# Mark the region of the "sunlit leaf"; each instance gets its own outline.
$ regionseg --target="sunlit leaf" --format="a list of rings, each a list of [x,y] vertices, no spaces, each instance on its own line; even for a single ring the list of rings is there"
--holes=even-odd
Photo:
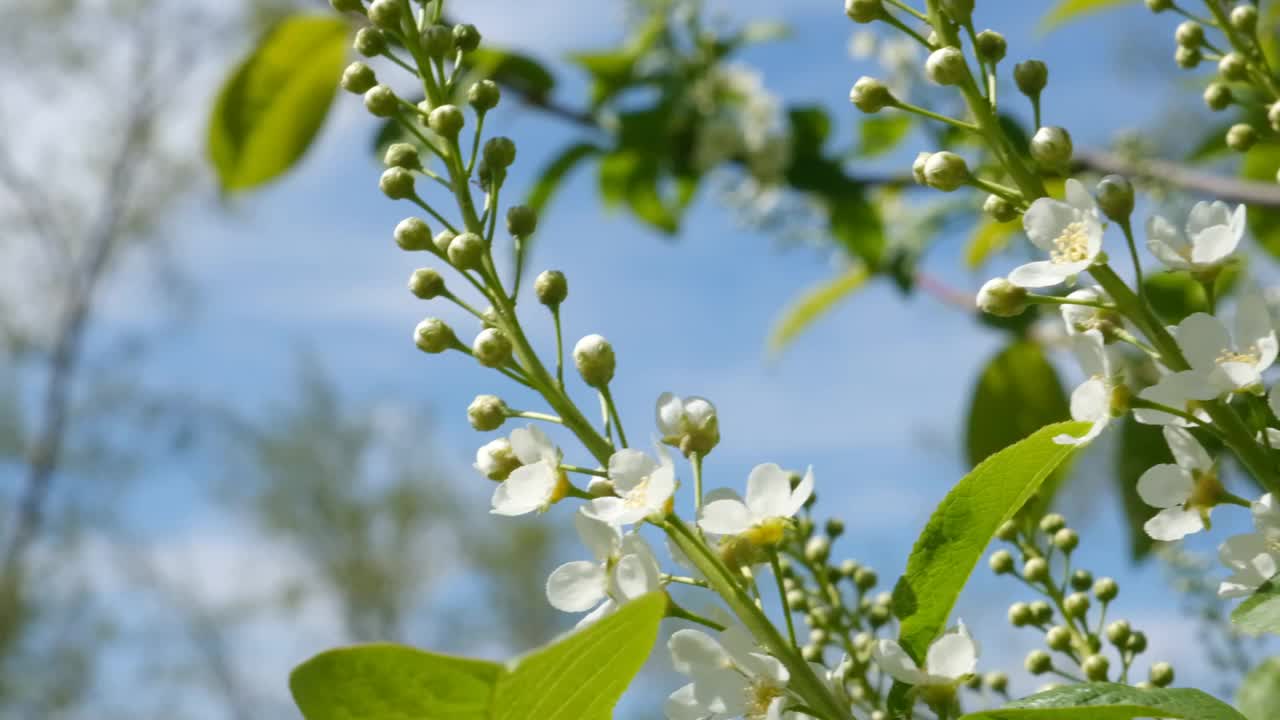
[[[1069,21],[1075,20],[1085,15],[1130,4],[1136,4],[1137,0],[1060,0],[1042,20],[1040,26],[1041,31],[1048,31],[1056,28]]]
[[[1241,714],[1226,704],[1199,690],[1178,688],[1162,689],[1145,689],[1114,683],[1086,683],[1065,686],[1014,701],[1003,708],[967,714],[960,720],[1135,720],[1139,718],[1167,718],[1183,720],[1247,720]]]
[[[907,137],[913,125],[912,116],[905,113],[886,113],[865,118],[859,124],[859,154],[865,157],[872,157],[892,151]]]
[[[1232,624],[1244,631],[1255,635],[1272,634],[1280,634],[1280,586],[1268,581],[1252,595],[1235,608],[1231,614]]]
[[[1273,720],[1277,708],[1280,708],[1280,658],[1270,658],[1252,670],[1244,679],[1237,690],[1236,705],[1249,720]]]
[[[978,269],[993,255],[1003,251],[1022,228],[1018,222],[1001,223],[984,216],[981,222],[977,225],[966,246],[965,253],[965,264],[970,269]]]
[[[1048,360],[1041,345],[1032,341],[1019,339],[1014,341],[994,356],[985,367],[975,388],[969,407],[966,436],[967,459],[971,467],[978,464],[994,453],[1028,436],[1040,428],[1069,418],[1068,399],[1054,367]]]
[[[870,276],[864,265],[854,265],[833,279],[826,280],[807,290],[783,311],[775,324],[768,341],[768,349],[770,353],[779,353],[807,328],[820,317],[835,307],[838,303],[861,287]]]
[[[602,149],[592,143],[577,143],[566,148],[541,170],[528,198],[527,205],[540,212],[546,207],[559,188],[563,181],[577,165],[588,158],[601,153]]]

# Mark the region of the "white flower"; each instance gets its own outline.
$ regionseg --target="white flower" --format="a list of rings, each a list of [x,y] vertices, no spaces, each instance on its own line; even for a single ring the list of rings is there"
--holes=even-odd
[[[579,627],[591,623],[613,612],[626,602],[661,589],[660,569],[656,559],[645,541],[635,533],[624,535],[615,527],[591,517],[580,511],[575,517],[575,526],[583,542],[595,557],[595,561],[573,561],[560,566],[547,578],[546,593],[549,603],[558,610],[571,613],[592,611],[579,622]]]
[[[1066,202],[1043,197],[1034,201],[1023,217],[1024,228],[1032,243],[1049,254],[1050,260],[1032,262],[1013,269],[1008,279],[1021,287],[1032,288],[1047,287],[1061,283],[1091,266],[1101,249],[1103,231],[1094,200],[1082,184],[1070,178],[1066,183]]]
[[[927,650],[924,669],[920,669],[908,654],[896,641],[889,639],[879,639],[872,649],[872,657],[881,670],[897,680],[912,685],[931,685],[954,686],[975,672],[979,648],[961,620],[956,630],[946,633],[936,640]]]
[[[1258,533],[1248,533],[1234,536],[1226,540],[1219,548],[1219,556],[1222,563],[1235,572],[1219,584],[1218,597],[1227,598],[1236,598],[1251,595],[1280,572],[1280,554],[1273,543],[1269,543],[1263,535]]]
[[[493,514],[512,516],[544,511],[563,497],[568,487],[567,479],[560,469],[561,452],[541,430],[531,425],[512,431],[510,438],[511,447],[521,466],[513,470],[502,484],[496,488],[491,501]]]
[[[506,479],[514,469],[520,466],[519,460],[515,455],[510,442],[507,438],[498,438],[484,445],[477,450],[475,463],[473,467],[490,479],[501,481]]]
[[[1147,245],[1151,252],[1168,267],[1175,270],[1202,271],[1211,269],[1225,261],[1236,248],[1245,233],[1246,207],[1240,204],[1233,212],[1223,201],[1198,202],[1189,213],[1184,233],[1168,220],[1158,214],[1149,218],[1147,224]]]
[[[1074,335],[1091,330],[1106,331],[1118,325],[1118,317],[1115,311],[1086,305],[1072,304],[1062,304],[1061,311],[1068,335]],[[1109,303],[1111,299],[1099,285],[1076,290],[1067,295],[1066,299],[1084,302]]]
[[[1234,318],[1234,333],[1230,332],[1220,319],[1205,313],[1194,313],[1183,320],[1174,331],[1176,341],[1191,367],[1184,379],[1183,391],[1189,399],[1210,400],[1233,392],[1258,390],[1262,385],[1261,374],[1274,363],[1278,352],[1277,338],[1265,300],[1258,292],[1248,292],[1240,300]]]
[[[1144,530],[1154,539],[1162,541],[1174,541],[1206,528],[1210,511],[1220,498],[1223,491],[1212,458],[1187,430],[1174,426],[1166,426],[1162,431],[1175,460],[1175,464],[1158,464],[1147,470],[1138,480],[1137,491],[1143,502],[1162,510],[1144,525]]]
[[[1192,400],[1192,389],[1197,383],[1191,372],[1179,372],[1166,374],[1155,384],[1143,390],[1139,395],[1140,399],[1175,409],[1207,421],[1209,417],[1200,409],[1193,409],[1189,404]],[[1143,424],[1162,425],[1174,425],[1186,428],[1192,424],[1187,418],[1159,410],[1149,408],[1135,407],[1133,411],[1135,420]]]
[[[724,490],[704,505],[697,523],[704,531],[721,535],[735,535],[753,531],[757,544],[774,544],[781,539],[787,520],[798,512],[813,492],[814,479],[811,467],[795,489],[791,489],[791,474],[774,463],[757,465],[749,474],[745,502],[730,491]]]
[[[714,638],[701,630],[683,629],[673,634],[668,643],[675,669],[693,680],[669,696],[664,708],[668,720],[727,720],[740,717],[750,720],[781,720],[787,699],[786,692],[789,673],[780,661],[758,650],[745,630],[738,626],[731,626]]]
[[[1258,440],[1259,443],[1268,445],[1271,449],[1280,449],[1280,430],[1268,426],[1265,430],[1265,438],[1260,432]],[[1280,417],[1280,382],[1273,386],[1268,395],[1268,403],[1269,407],[1273,413]]]
[[[1085,435],[1077,437],[1066,434],[1055,436],[1054,443],[1083,445],[1097,438],[1113,418],[1113,397],[1120,384],[1115,376],[1110,359],[1102,334],[1099,330],[1090,330],[1070,336],[1072,348],[1087,377],[1085,381],[1074,390],[1070,399],[1070,412],[1073,420],[1092,423]]]
[[[610,496],[593,499],[584,511],[595,518],[615,526],[627,525],[640,522],[651,515],[666,513],[676,487],[675,470],[669,455],[658,447],[658,461],[654,460],[644,453],[633,449],[624,449],[613,454],[609,459],[608,476],[618,497]]]
[[[656,421],[663,442],[674,447],[680,448],[682,452],[697,452],[704,455],[716,446],[719,440],[718,416],[715,406],[707,399],[695,396],[684,399],[666,391],[659,396],[656,406]]]

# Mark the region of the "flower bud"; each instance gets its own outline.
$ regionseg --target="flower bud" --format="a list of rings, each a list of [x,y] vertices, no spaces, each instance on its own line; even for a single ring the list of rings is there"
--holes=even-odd
[[[1105,633],[1109,642],[1118,647],[1123,647],[1130,636],[1132,630],[1129,622],[1125,620],[1115,620],[1106,627]]]
[[[1115,580],[1109,577],[1098,578],[1093,587],[1093,591],[1095,595],[1100,601],[1105,603],[1114,600],[1118,595],[1118,585]]]
[[[1070,162],[1073,151],[1073,145],[1069,133],[1063,128],[1055,126],[1046,126],[1037,130],[1030,142],[1030,154],[1039,166],[1046,169],[1056,169],[1064,167]]]
[[[859,568],[855,573],[854,580],[856,587],[865,592],[870,590],[875,587],[878,582],[878,575],[873,569],[864,566]]]
[[[481,42],[482,38],[481,34],[475,26],[471,24],[459,24],[454,26],[452,32],[454,44],[456,49],[466,52],[471,52],[477,49]]]
[[[976,303],[978,309],[985,313],[1000,317],[1014,317],[1023,313],[1027,309],[1029,292],[1025,288],[1015,285],[1005,278],[993,278],[985,283],[977,294]]]
[[[993,64],[1000,62],[1005,56],[1007,52],[1007,42],[1002,34],[990,29],[986,29],[976,35],[975,49],[977,56],[988,63]]]
[[[951,192],[962,186],[969,180],[970,176],[966,162],[962,157],[948,151],[940,151],[930,155],[924,166],[924,177],[928,186],[944,192]]]
[[[484,79],[473,84],[468,93],[468,102],[476,112],[482,114],[492,109],[498,105],[502,94],[497,84],[490,80]]]
[[[495,328],[485,328],[475,338],[472,345],[472,354],[481,365],[493,368],[501,366],[509,360],[512,350],[511,342],[504,333]]]
[[[1014,557],[1006,550],[1000,550],[990,556],[989,563],[990,567],[993,572],[998,575],[1006,574],[1012,572],[1014,567]]]
[[[407,143],[394,143],[388,147],[384,155],[384,164],[388,167],[399,167],[411,170],[420,170],[422,167],[419,152],[414,145]]]
[[[927,185],[927,180],[925,174],[925,167],[932,153],[922,151],[918,153],[912,164],[912,176],[916,183],[922,185]]]
[[[1016,602],[1009,607],[1008,614],[1008,619],[1011,625],[1015,627],[1022,627],[1030,624],[1034,619],[1033,614],[1028,604],[1023,602]]]
[[[386,38],[381,31],[374,27],[365,27],[356,32],[352,47],[360,54],[366,57],[376,57],[386,52],[387,48]]]
[[[447,254],[450,263],[461,269],[480,269],[485,250],[484,240],[475,233],[466,232],[454,237],[448,246]]]
[[[1175,675],[1172,666],[1166,662],[1159,662],[1152,665],[1149,672],[1149,680],[1153,686],[1161,688],[1166,687],[1174,681]]]
[[[534,282],[535,293],[540,303],[552,308],[559,306],[567,297],[568,288],[566,278],[562,272],[555,270],[547,270],[539,274]]]
[[[486,328],[495,328],[499,327],[500,321],[500,317],[497,310],[491,304],[482,311],[481,316],[482,326]]]
[[[1190,48],[1197,48],[1204,42],[1204,27],[1197,22],[1188,20],[1181,23],[1177,28],[1175,32],[1175,39],[1178,45]]]
[[[596,388],[605,388],[613,378],[616,366],[616,360],[613,348],[605,338],[597,334],[593,334],[584,337],[578,341],[573,350],[573,359],[580,374],[586,384]]]
[[[1248,72],[1248,64],[1244,56],[1237,52],[1229,52],[1219,60],[1218,69],[1220,74],[1224,80],[1231,82],[1236,82],[1244,80],[1247,76]]]
[[[487,432],[495,430],[502,426],[511,412],[502,399],[493,395],[478,395],[469,406],[467,412],[468,421],[475,430],[482,432]]]
[[[887,86],[879,80],[868,76],[862,76],[855,83],[850,92],[850,101],[861,111],[865,113],[876,113],[886,107],[893,106],[897,101]]]
[[[1099,207],[1108,218],[1114,221],[1123,223],[1131,216],[1134,206],[1134,191],[1130,182],[1124,177],[1117,175],[1107,175],[1101,179],[1096,188],[1096,200]]]
[[[1035,622],[1042,624],[1047,623],[1053,619],[1053,608],[1045,601],[1039,600],[1031,603],[1029,606],[1034,617]]]
[[[487,141],[483,149],[483,160],[491,169],[505,169],[514,163],[516,156],[516,147],[513,141],[505,137],[495,137]]]
[[[1175,51],[1174,59],[1177,65],[1184,69],[1192,69],[1198,66],[1203,58],[1201,51],[1197,48],[1190,48],[1183,46],[1179,46]]]
[[[399,106],[399,102],[394,92],[388,87],[384,85],[375,85],[364,94],[364,103],[367,110],[373,115],[379,117],[390,117],[395,114]]]
[[[830,550],[830,541],[825,537],[821,535],[815,535],[806,542],[804,549],[804,558],[811,563],[817,564],[825,562]]]
[[[858,23],[869,23],[879,18],[883,14],[882,0],[845,0],[845,11],[847,16],[854,21]]]
[[[1068,596],[1064,601],[1064,609],[1068,616],[1078,618],[1083,617],[1088,611],[1091,605],[1090,597],[1086,594],[1077,592]]]
[[[857,562],[852,559],[844,559],[839,566],[839,571],[842,576],[846,578],[853,578],[860,566]]]
[[[1046,645],[1051,649],[1057,651],[1065,651],[1071,647],[1072,637],[1072,633],[1067,627],[1059,625],[1051,628],[1047,632],[1045,638]]]
[[[1037,98],[1046,86],[1048,78],[1048,68],[1043,62],[1036,60],[1029,60],[1015,64],[1014,75],[1016,85],[1023,94],[1031,98]]]
[[[1145,0],[1146,7],[1152,12],[1157,13],[1163,12],[1172,8],[1173,4],[1172,0]]]
[[[403,168],[396,167],[387,169],[381,176],[379,185],[382,192],[390,199],[397,200],[411,198],[416,195],[414,175]]]
[[[338,12],[363,12],[364,8],[361,0],[330,0],[330,4],[333,9]]]
[[[1008,542],[1015,540],[1018,534],[1018,526],[1014,521],[1010,520],[1003,523],[996,531],[996,537],[1001,540]]]
[[[1024,577],[1029,581],[1034,583],[1046,581],[1049,576],[1049,571],[1047,563],[1044,559],[1036,557],[1029,559],[1024,563],[1023,572]]]
[[[398,30],[401,17],[401,7],[398,0],[372,0],[367,12],[369,18],[372,23],[380,28],[387,30]]]
[[[983,678],[984,685],[990,690],[997,693],[1004,693],[1007,691],[1009,679],[1006,673],[998,671],[993,671],[987,673]]]
[[[1098,654],[1094,654],[1085,659],[1081,666],[1088,680],[1096,682],[1102,682],[1108,680],[1109,664],[1108,660],[1105,656]]]
[[[1077,532],[1070,528],[1063,528],[1054,534],[1052,541],[1055,546],[1066,553],[1071,553],[1079,545],[1079,538]]]
[[[443,137],[450,139],[455,138],[462,129],[465,123],[465,117],[462,111],[454,105],[446,104],[435,108],[428,117],[428,125],[434,132]]]
[[[431,241],[441,256],[448,258],[448,249],[452,242],[456,236],[452,231],[445,229],[435,235]]]
[[[413,271],[408,282],[408,287],[412,294],[421,299],[432,299],[441,295],[445,290],[445,282],[442,276],[435,270],[431,268],[421,268]]]
[[[1280,133],[1280,101],[1278,101],[1267,108],[1267,116],[1268,122],[1272,129]]]
[[[1226,143],[1229,148],[1238,152],[1245,152],[1252,148],[1257,141],[1258,137],[1258,133],[1251,125],[1244,123],[1237,123],[1230,127],[1226,134]]]
[[[827,536],[833,539],[840,537],[845,531],[845,525],[844,521],[838,518],[831,518],[827,520],[824,530]]]
[[[522,464],[516,455],[508,439],[504,438],[498,438],[482,446],[476,453],[476,461],[474,467],[491,480],[502,482],[517,468]]]
[[[891,609],[888,605],[880,604],[873,604],[868,613],[868,619],[873,628],[877,628],[882,626],[888,622],[892,617],[892,613]]]
[[[1206,104],[1211,110],[1220,111],[1228,107],[1232,101],[1232,93],[1230,89],[1226,84],[1218,82],[1212,82],[1206,87],[1203,97]]]
[[[367,65],[358,61],[352,63],[345,69],[341,79],[341,87],[348,92],[355,94],[363,94],[377,85],[376,73]]]
[[[1052,669],[1052,660],[1048,654],[1041,650],[1032,650],[1026,657],[1024,664],[1026,670],[1033,675],[1040,675],[1045,673]]]
[[[1093,585],[1093,575],[1087,570],[1080,569],[1073,572],[1070,579],[1070,584],[1073,589],[1079,591],[1086,591]]]
[[[1066,520],[1060,513],[1049,513],[1042,518],[1039,524],[1041,531],[1049,535],[1051,535],[1066,527]]]
[[[508,209],[506,218],[508,232],[514,237],[525,238],[533,234],[536,230],[538,219],[537,213],[530,207],[523,205],[515,205]]]
[[[991,218],[997,222],[1004,223],[1010,222],[1018,217],[1018,211],[1009,201],[1002,197],[993,194],[987,196],[983,204],[983,211]]]
[[[452,30],[447,26],[436,24],[425,27],[421,32],[422,50],[430,57],[436,59],[445,59],[454,52],[454,36]]]
[[[1126,643],[1126,648],[1135,654],[1139,654],[1143,652],[1147,649],[1148,643],[1147,638],[1144,633],[1135,630]]]
[[[786,595],[789,607],[794,612],[802,612],[806,610],[808,606],[806,594],[802,591],[797,589],[788,591]]]
[[[926,60],[925,69],[927,77],[936,84],[946,86],[955,85],[961,82],[968,72],[963,53],[959,48],[944,46],[932,52]]]
[[[437,318],[427,318],[418,324],[415,329],[414,336],[415,343],[420,350],[429,353],[441,353],[456,343],[456,336],[450,327],[443,321]]]
[[[1233,8],[1230,14],[1229,19],[1230,23],[1234,29],[1247,34],[1251,34],[1256,31],[1258,19],[1258,12],[1256,7],[1251,4],[1241,4]]]
[[[397,245],[402,249],[408,251],[419,251],[428,249],[431,239],[430,228],[420,218],[410,217],[401,221],[394,230],[394,238]]]

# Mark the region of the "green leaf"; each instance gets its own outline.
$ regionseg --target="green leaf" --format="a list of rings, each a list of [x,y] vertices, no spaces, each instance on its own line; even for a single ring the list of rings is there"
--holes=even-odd
[[[1077,19],[1084,15],[1109,9],[1136,2],[1138,0],[1062,0],[1041,20],[1040,29],[1043,33],[1052,30],[1069,21]]]
[[[874,157],[891,151],[905,139],[913,126],[913,117],[905,113],[886,113],[864,118],[859,125],[860,138],[858,153],[864,157]]]
[[[208,153],[224,191],[247,190],[273,180],[293,167],[307,150],[324,122],[334,98],[345,60],[349,28],[346,22],[331,16],[293,15],[274,25],[247,59],[240,64],[225,83],[215,102],[209,128]]]
[[[535,101],[545,100],[556,86],[555,77],[540,63],[531,57],[523,54],[491,47],[481,47],[467,54],[468,67],[499,84],[513,89]]]
[[[985,216],[971,236],[965,250],[965,261],[966,267],[972,270],[978,269],[993,255],[1005,249],[1011,240],[1021,228],[1020,224],[1016,222],[1001,223]]]
[[[1243,631],[1256,635],[1269,634],[1280,634],[1280,588],[1271,581],[1263,585],[1251,596],[1234,609],[1231,615],[1232,622]]]
[[[869,274],[864,265],[855,265],[833,279],[826,280],[807,290],[783,311],[770,334],[767,345],[770,353],[775,355],[780,352],[817,319],[830,310],[839,302],[865,284]]]
[[[1166,272],[1149,274],[1144,278],[1143,287],[1148,300],[1161,319],[1168,324],[1176,324],[1194,312],[1208,312],[1208,303],[1203,287],[1187,273]]]
[[[1280,658],[1270,658],[1255,668],[1245,677],[1237,691],[1236,704],[1242,714],[1250,720],[1273,720],[1277,708],[1280,708]]]
[[[1139,424],[1131,415],[1127,415],[1120,423],[1115,459],[1116,470],[1112,475],[1122,502],[1128,530],[1131,557],[1135,560],[1145,559],[1152,550],[1153,540],[1144,529],[1144,525],[1156,511],[1141,499],[1137,491],[1137,481],[1145,471],[1157,464],[1172,463],[1173,459],[1159,426]]]
[[[668,602],[663,594],[655,593],[625,605],[621,610],[540,650],[505,664],[440,655],[394,645],[368,645],[327,651],[301,664],[290,677],[290,689],[305,720],[518,720],[534,717],[544,720],[610,720],[614,705],[649,656]]]
[[[653,227],[667,234],[673,234],[678,230],[680,214],[691,199],[693,185],[679,186],[676,199],[664,198],[660,183],[660,172],[657,158],[650,154],[634,150],[617,150],[605,156],[601,161],[599,170],[600,192],[606,205],[615,205],[624,202],[636,217]]]
[[[549,163],[543,168],[528,197],[527,204],[540,213],[545,209],[567,175],[582,161],[594,155],[601,153],[602,149],[590,143],[577,143],[565,148]]]
[[[1192,689],[1157,689],[1143,690],[1131,686],[1112,683],[1087,683],[1062,687],[1015,701],[1002,708],[964,715],[960,720],[1134,720],[1138,718],[1167,718],[1189,720],[1247,720],[1241,714],[1228,705],[1201,691]]]
[[[989,457],[961,480],[948,494],[935,511],[917,541],[908,560],[906,572],[894,589],[894,611],[901,620],[899,643],[918,661],[923,660],[927,647],[943,630],[955,602],[998,527],[1013,516],[1052,473],[1075,452],[1077,446],[1054,443],[1054,437],[1063,434],[1081,436],[1089,427],[1088,423],[1068,422],[1044,427],[1029,437]]]
[[[1280,168],[1280,144],[1270,143],[1259,143],[1246,153],[1241,169],[1242,176],[1247,179],[1271,183],[1276,182],[1277,172]],[[1274,208],[1250,207],[1248,214],[1248,224],[1259,244],[1274,257],[1280,257],[1280,211]]]

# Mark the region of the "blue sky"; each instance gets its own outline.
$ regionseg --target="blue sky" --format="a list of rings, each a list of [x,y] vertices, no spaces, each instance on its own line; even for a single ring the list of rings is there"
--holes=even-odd
[[[564,312],[568,340],[596,331],[611,339],[620,359],[615,391],[632,438],[650,431],[653,399],[664,390],[709,396],[719,406],[724,440],[709,462],[709,485],[740,486],[750,466],[762,462],[814,467],[825,512],[845,516],[851,529],[836,551],[872,563],[886,580],[895,576],[932,507],[964,472],[961,420],[975,376],[1001,339],[966,316],[922,294],[906,301],[888,284],[876,283],[824,319],[776,362],[767,362],[763,344],[773,317],[798,291],[832,273],[826,257],[808,249],[782,249],[773,239],[743,229],[707,194],[692,210],[678,239],[664,238],[598,205],[593,172],[575,175],[541,221],[531,268],[556,267],[568,274],[571,290]],[[526,399],[462,356],[426,357],[412,347],[410,330],[425,315],[440,314],[469,336],[471,325],[450,309],[415,299],[403,288],[406,277],[422,260],[397,250],[390,231],[409,211],[381,196],[368,144],[373,121],[346,95],[301,168],[263,192],[233,201],[230,214],[208,197],[188,204],[173,224],[180,262],[196,286],[200,310],[148,362],[149,381],[217,399],[253,416],[288,398],[300,348],[317,358],[355,399],[396,399],[429,409],[457,482],[475,485],[477,502],[464,512],[501,533],[502,522],[487,515],[487,483],[468,469],[474,448],[485,440],[465,424],[465,407],[476,393],[496,392],[514,405]],[[1034,31],[1043,4],[1003,0],[980,3],[977,25],[997,27],[1010,39],[1010,62],[1037,55],[1053,68],[1045,106],[1046,119],[1071,129],[1078,145],[1103,146],[1121,130],[1149,124],[1174,102],[1196,105],[1198,93],[1183,92],[1171,63],[1173,19],[1152,17],[1137,5],[1042,36]],[[786,18],[796,36],[745,55],[784,100],[825,104],[838,121],[838,137],[851,141],[857,116],[845,98],[854,79],[876,68],[850,60],[846,45],[855,26],[844,18],[838,0],[732,3],[735,18]],[[1111,501],[1080,492],[1067,506],[1068,516],[1083,533],[1085,566],[1124,579],[1120,614],[1154,616],[1151,659],[1186,655],[1193,639],[1157,572],[1130,570]],[[488,38],[548,57],[616,41],[619,1],[518,3],[474,0],[463,4]],[[214,554],[234,568],[236,527],[183,486],[138,497],[135,511],[156,543],[189,547],[198,568],[201,542],[231,548]],[[532,112],[506,105],[491,129],[517,138],[521,154],[507,187],[526,188],[535,170],[578,131]],[[1019,598],[1013,582],[994,582],[980,569],[958,612],[989,639],[1002,632],[1006,603]],[[265,662],[282,673],[292,663],[336,640],[321,611]],[[959,269],[963,232],[955,232],[932,255],[927,268],[957,287],[974,290],[984,279]],[[155,314],[122,282],[108,303],[108,330],[154,324]],[[988,642],[991,667],[1015,668],[1038,639],[1026,633],[1011,648]],[[560,98],[574,103],[582,97],[582,80],[565,65]],[[901,169],[923,145],[913,137],[900,152],[873,167]],[[550,323],[528,305],[529,324],[543,348],[549,348]],[[1083,484],[1106,479],[1086,461],[1077,474]],[[552,512],[547,522],[567,522],[566,512]],[[1002,95],[1015,107],[1019,99],[1009,86]],[[991,272],[1007,271],[1007,258],[996,261]],[[530,602],[541,602],[541,588],[530,588]]]

